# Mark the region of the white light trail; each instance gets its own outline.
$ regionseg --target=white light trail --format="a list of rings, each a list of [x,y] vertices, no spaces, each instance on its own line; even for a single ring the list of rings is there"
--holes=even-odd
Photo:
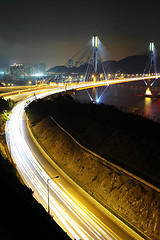
[[[60,222],[62,227],[67,231],[72,238],[77,239],[83,239],[87,240],[94,239],[100,240],[104,239],[111,240],[119,239],[108,231],[107,227],[102,224],[94,215],[74,198],[62,185],[51,180],[49,185],[50,187],[50,207],[56,218]],[[35,197],[38,198],[39,194],[43,201],[45,206],[47,206],[47,191],[46,182],[50,177],[37,160],[26,140],[24,137],[25,136],[24,127],[24,108],[27,104],[26,102],[33,101],[34,97],[30,97],[30,98],[20,103],[14,108],[6,125],[6,137],[7,143],[11,152],[12,157],[22,177],[28,186],[30,186],[34,191]],[[46,93],[42,93],[36,96],[39,98],[52,94],[48,92]]]
[[[31,96],[26,99],[15,106],[12,111],[10,115],[10,119],[7,121],[5,130],[6,134],[6,140],[11,153],[13,159],[25,183],[34,191],[34,195],[43,205],[45,207],[47,206],[48,196],[47,188],[46,184],[48,179],[52,177],[49,173],[49,169],[46,169],[41,160],[34,154],[34,150],[30,145],[29,141],[25,135],[24,124],[25,120],[24,115],[24,109],[30,102],[35,100],[35,96]],[[69,236],[75,239],[94,240],[116,240],[121,239],[87,208],[77,199],[74,196],[70,189],[66,190],[66,188],[59,181],[55,181],[51,180],[49,185],[50,189],[50,207],[51,211],[54,215],[57,222],[64,230],[68,232]],[[67,90],[90,87],[101,86],[106,85],[106,79],[105,81],[95,82],[88,82],[84,83],[72,84],[67,85]],[[66,87],[63,83],[61,86],[54,89],[48,89],[43,92],[36,93],[36,98],[42,98],[49,95],[60,92],[65,91]],[[126,79],[120,80],[110,80],[109,82],[112,84],[126,82]],[[133,239],[128,233],[127,237],[122,239]],[[127,81],[134,81],[138,78],[127,79]],[[142,77],[137,80],[142,80],[146,77]],[[51,163],[48,167],[54,168]],[[122,234],[126,233],[126,229]],[[120,229],[117,231],[123,231]],[[60,178],[61,180],[62,174]]]

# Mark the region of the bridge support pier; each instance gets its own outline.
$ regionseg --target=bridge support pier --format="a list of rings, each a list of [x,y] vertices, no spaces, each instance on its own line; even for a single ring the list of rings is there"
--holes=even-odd
[[[153,68],[154,62],[153,63],[154,59],[153,57],[154,51],[154,44],[152,41],[149,45],[149,77],[151,76],[152,69],[153,71],[155,70],[151,68]],[[152,96],[151,87],[151,79],[149,78],[147,80],[147,88],[145,94],[145,96],[149,96],[148,97]]]
[[[152,92],[151,91],[150,86],[147,86],[147,88],[145,94],[146,97],[151,97],[152,96]]]

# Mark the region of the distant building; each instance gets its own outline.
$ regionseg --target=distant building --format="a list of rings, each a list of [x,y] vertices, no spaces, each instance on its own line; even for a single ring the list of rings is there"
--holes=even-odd
[[[88,62],[82,62],[81,60],[80,65],[81,66],[82,66],[86,64]]]
[[[18,77],[23,76],[25,75],[25,69],[23,64],[18,64],[14,63],[13,65],[10,65],[10,74],[14,76],[20,76]]]
[[[73,60],[71,59],[69,59],[67,65],[68,68],[72,68],[73,66]]]
[[[25,74],[29,76],[31,76],[35,74],[35,71],[33,65],[26,65],[25,68]]]
[[[46,68],[46,64],[45,63],[31,64],[19,64],[15,63],[12,65],[10,65],[10,73],[11,75],[20,77],[25,76],[34,76],[34,75],[36,76],[41,75],[45,72]]]
[[[77,60],[74,65],[76,67],[78,67],[79,63]]]
[[[35,74],[38,73],[44,73],[46,69],[46,64],[44,63],[38,63],[40,64],[35,64],[34,66],[34,70]]]

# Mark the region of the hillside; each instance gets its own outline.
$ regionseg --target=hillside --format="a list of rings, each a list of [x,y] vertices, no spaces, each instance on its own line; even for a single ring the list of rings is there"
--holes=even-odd
[[[141,74],[143,73],[145,68],[146,68],[146,72],[147,74],[147,69],[149,62],[149,56],[147,55],[136,55],[134,56],[130,56],[125,58],[118,61],[105,61],[103,62],[103,66],[107,73],[112,73],[121,72],[131,74],[137,74],[135,73]],[[87,67],[87,63],[83,65],[78,67],[69,68],[65,66],[56,66],[48,70],[47,72],[63,73],[67,73],[66,74],[73,72],[76,73],[82,73],[86,72]],[[156,61],[157,61],[157,72],[159,72],[160,70],[160,58],[158,57]],[[102,67],[100,63],[99,68],[100,70]]]
[[[151,121],[142,117],[127,113],[124,113],[112,106],[88,104],[83,104],[76,102],[69,96],[60,96],[47,101],[40,100],[31,104],[30,115],[33,116],[33,123],[37,123],[49,114],[67,129],[79,141],[84,145],[97,152],[97,153],[133,172],[153,183],[158,186],[160,186],[160,161],[159,163],[160,150],[159,146],[160,142],[159,138],[160,130],[160,124]]]
[[[46,150],[61,167],[65,171],[78,183],[105,206],[129,221],[132,225],[137,227],[153,239],[160,239],[160,228],[159,224],[160,214],[160,194],[154,190],[123,172],[114,167],[100,158],[96,157],[77,146],[73,140],[61,130],[49,116],[50,114],[82,144],[103,156],[108,160],[121,166],[159,186],[160,185],[159,164],[158,160],[160,155],[159,144],[159,140],[160,126],[148,120],[129,114],[123,113],[111,106],[87,104],[81,104],[76,102],[69,96],[60,96],[52,99],[40,100],[31,104],[27,110],[34,132]]]

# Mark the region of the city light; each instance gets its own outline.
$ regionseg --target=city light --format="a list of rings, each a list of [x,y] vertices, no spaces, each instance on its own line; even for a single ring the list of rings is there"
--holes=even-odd
[[[40,77],[44,76],[44,74],[42,73],[36,73],[31,76]]]

